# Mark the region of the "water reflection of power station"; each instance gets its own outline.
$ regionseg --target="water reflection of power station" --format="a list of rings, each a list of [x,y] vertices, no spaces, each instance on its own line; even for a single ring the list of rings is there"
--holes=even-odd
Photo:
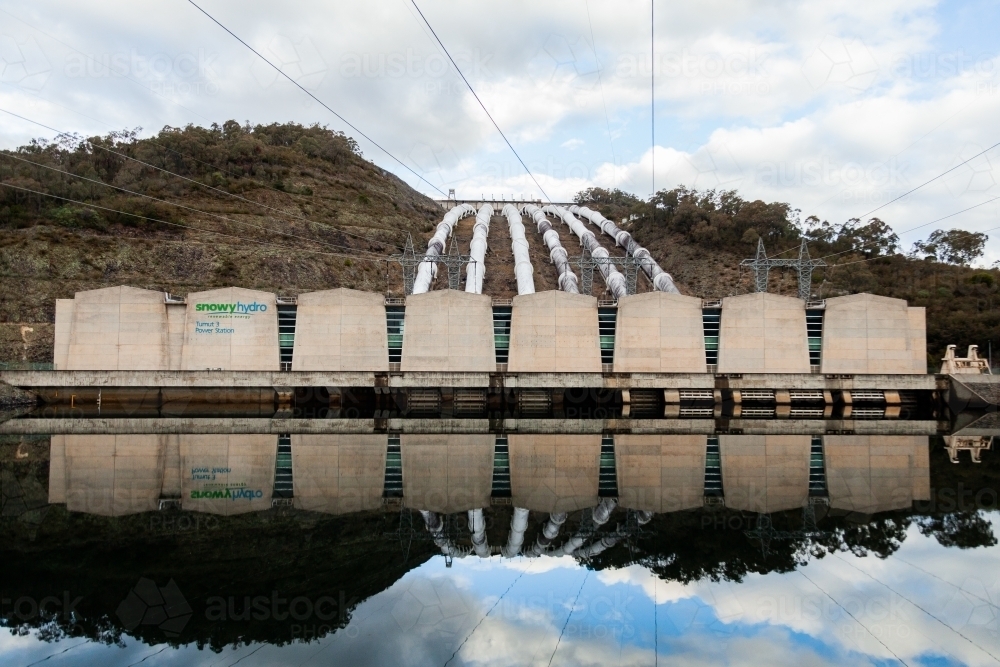
[[[553,553],[587,557],[613,545],[627,533],[629,522],[641,526],[655,514],[691,510],[708,505],[763,514],[786,511],[820,502],[835,510],[865,514],[910,508],[915,501],[930,500],[928,437],[900,435],[618,435],[434,434],[216,435],[182,434],[178,435],[54,435],[51,443],[49,500],[73,511],[113,516],[172,509],[230,515],[289,505],[301,510],[341,515],[399,505],[421,512],[425,531],[448,556],[465,556],[470,550],[457,545],[447,517],[465,513],[472,552],[481,556]],[[483,509],[496,504],[514,507],[504,545],[487,545]],[[598,533],[616,507],[628,510],[629,520],[617,529]],[[536,540],[526,544],[523,538],[533,511],[540,526]],[[557,539],[573,513],[581,512],[561,539]]]

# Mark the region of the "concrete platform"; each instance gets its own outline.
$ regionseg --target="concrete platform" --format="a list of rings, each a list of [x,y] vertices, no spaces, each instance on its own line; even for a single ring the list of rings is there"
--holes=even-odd
[[[57,326],[54,356],[54,363],[59,369],[76,370],[100,369],[107,370],[168,370],[170,366],[167,313],[162,292],[121,286],[78,292],[72,301],[64,300],[57,304],[57,319],[69,319],[69,328],[62,323]]]
[[[822,339],[821,368],[823,373],[872,373],[925,374],[927,369],[925,312],[923,308],[909,308],[904,300],[867,294],[827,298],[824,313]]]

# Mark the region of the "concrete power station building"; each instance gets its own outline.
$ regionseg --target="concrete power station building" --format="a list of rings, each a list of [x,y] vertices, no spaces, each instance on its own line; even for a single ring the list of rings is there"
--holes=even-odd
[[[698,298],[657,291],[620,297],[615,305],[600,305],[596,297],[557,290],[519,295],[499,306],[487,295],[450,290],[431,291],[392,301],[379,294],[341,288],[304,294],[283,301],[274,294],[233,287],[189,294],[186,298],[132,287],[115,287],[77,293],[73,299],[56,301],[55,370],[204,371],[402,371],[544,373],[641,373],[926,374],[925,309],[908,307],[905,301],[866,294],[835,297],[808,306],[802,299],[758,292],[707,303]]]

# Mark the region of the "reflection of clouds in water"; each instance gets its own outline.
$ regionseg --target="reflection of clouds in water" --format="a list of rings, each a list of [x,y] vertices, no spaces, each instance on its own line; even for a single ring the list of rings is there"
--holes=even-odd
[[[749,575],[743,583],[701,581],[689,585],[660,581],[639,565],[592,573],[573,605],[583,572],[570,557],[458,562],[444,576],[456,576],[463,584],[452,598],[443,599],[433,619],[464,619],[453,628],[432,624],[416,633],[391,639],[407,649],[377,648],[408,657],[399,664],[417,664],[440,651],[450,656],[477,624],[453,664],[497,665],[547,663],[558,641],[559,647],[552,664],[650,664],[656,631],[661,655],[674,664],[726,663],[731,664],[838,664],[901,659],[909,662],[940,657],[968,664],[991,664],[1000,647],[991,592],[998,590],[997,578],[989,574],[998,549],[947,550],[912,527],[897,559],[858,558],[842,554],[812,561],[802,572]],[[359,637],[388,637],[383,614],[365,621]],[[432,576],[439,586],[443,569],[432,561],[406,577]],[[480,619],[520,573],[526,573],[484,621]],[[384,595],[402,595],[395,586],[366,604]],[[659,601],[654,624],[653,597]],[[913,604],[938,616],[939,622]]]

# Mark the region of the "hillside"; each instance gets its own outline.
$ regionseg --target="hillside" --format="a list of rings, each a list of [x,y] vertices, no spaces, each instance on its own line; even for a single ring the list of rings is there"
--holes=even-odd
[[[167,128],[145,140],[128,131],[87,139],[63,136],[56,143],[33,142],[14,151],[0,151],[0,275],[8,289],[0,292],[0,361],[51,362],[55,298],[70,298],[76,291],[123,284],[180,294],[233,284],[288,295],[340,286],[399,294],[402,282],[399,266],[385,263],[385,257],[400,250],[409,232],[419,252],[444,212],[438,205],[364,158],[351,138],[321,127],[280,124],[249,126],[232,121],[210,127]],[[1000,271],[968,268],[985,239],[953,230],[915,257],[903,255],[889,224],[877,219],[834,224],[801,214],[788,203],[744,200],[734,191],[695,191],[680,187],[659,192],[651,202],[618,190],[588,189],[576,198],[618,222],[650,250],[685,293],[714,299],[752,290],[752,275],[738,267],[740,260],[752,256],[761,237],[770,256],[794,257],[804,236],[814,257],[825,257],[830,266],[813,274],[815,299],[865,291],[901,298],[928,309],[928,367],[935,368],[947,344],[979,344],[984,353],[1000,327]],[[496,298],[516,295],[509,231],[499,204],[491,221],[484,290]],[[529,219],[524,219],[537,289],[556,289],[556,276],[544,244]],[[796,276],[790,270],[771,273],[770,291],[796,294]],[[454,230],[462,252],[468,252],[473,219],[465,218]],[[578,244],[563,225],[555,225],[571,257],[578,255]],[[610,237],[598,234],[599,241],[614,254],[621,254]],[[603,281],[595,277],[593,294],[603,295]],[[441,270],[435,288],[446,287],[446,274]],[[638,291],[651,289],[640,277]]]

